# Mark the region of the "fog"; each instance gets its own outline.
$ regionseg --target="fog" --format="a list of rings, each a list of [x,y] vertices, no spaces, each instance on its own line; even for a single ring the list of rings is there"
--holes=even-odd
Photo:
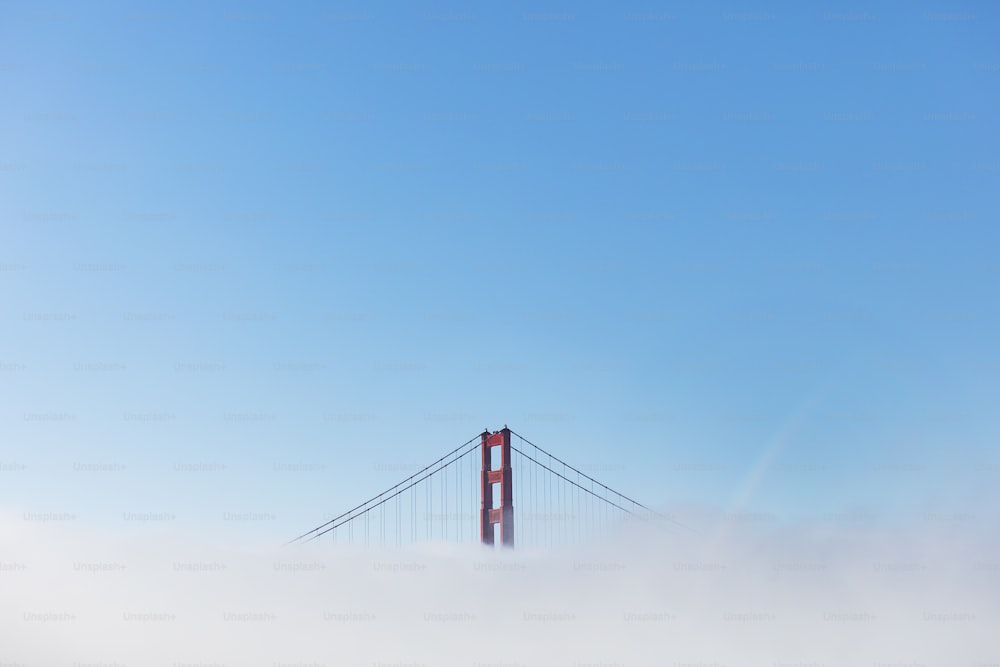
[[[982,665],[999,663],[1000,557],[995,536],[981,536],[961,517],[929,517],[907,528],[877,527],[874,522],[845,520],[799,525],[706,513],[694,522],[696,531],[651,523],[627,525],[592,544],[541,551],[488,551],[478,546],[427,544],[403,549],[346,547],[329,544],[236,546],[178,535],[110,536],[67,521],[26,520],[19,512],[0,513],[0,665],[479,665],[741,665],[796,666]]]

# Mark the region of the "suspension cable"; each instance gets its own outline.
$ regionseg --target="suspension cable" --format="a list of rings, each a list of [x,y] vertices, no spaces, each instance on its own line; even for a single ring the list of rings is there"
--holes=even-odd
[[[367,517],[369,512],[380,507],[387,502],[414,486],[440,472],[447,469],[451,465],[459,461],[472,452],[476,448],[471,448],[455,458],[429,473],[423,477],[414,481],[409,485],[400,489],[393,494],[380,501],[379,503],[365,509],[359,513],[348,517],[339,523],[329,527],[313,535],[304,541],[309,542],[321,536],[326,533],[363,516]],[[429,507],[428,516],[432,513],[433,507]],[[431,524],[433,527],[433,521],[431,518]]]
[[[523,441],[532,446],[539,451],[547,455],[554,460],[607,490],[641,508],[652,513],[657,514],[654,511],[642,504],[607,486],[563,461],[512,430],[512,434],[516,435]]]
[[[559,477],[565,481],[586,491],[597,498],[629,514],[634,512],[625,508],[600,495],[581,486],[549,467],[526,454],[514,448],[512,444],[511,448],[529,460],[553,474]]]
[[[348,511],[336,517],[289,541],[285,544],[290,544],[299,540],[334,523],[371,503],[421,474],[466,447],[474,441],[481,437],[481,434],[472,438],[431,464],[395,485]]]

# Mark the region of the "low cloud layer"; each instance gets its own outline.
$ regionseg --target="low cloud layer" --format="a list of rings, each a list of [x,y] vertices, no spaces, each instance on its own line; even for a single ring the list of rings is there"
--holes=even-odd
[[[961,525],[927,525],[891,531],[857,527],[746,525],[719,518],[701,522],[698,533],[647,525],[626,526],[600,543],[548,551],[489,552],[473,546],[427,544],[407,549],[344,548],[326,544],[270,548],[229,547],[169,538],[105,538],[76,529],[28,521],[9,511],[0,517],[0,665],[111,665],[228,666],[355,665],[373,667],[432,665],[494,666],[765,665],[769,667],[963,665],[968,667],[1000,664],[1000,555],[996,540]]]

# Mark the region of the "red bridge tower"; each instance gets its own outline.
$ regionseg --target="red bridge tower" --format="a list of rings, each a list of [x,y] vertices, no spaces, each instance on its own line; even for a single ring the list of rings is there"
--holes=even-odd
[[[495,527],[499,525],[501,547],[514,547],[512,478],[511,465],[511,432],[505,425],[502,430],[491,433],[485,431],[481,434],[482,444],[481,511],[481,543],[493,546],[496,544]],[[493,447],[501,447],[499,467],[495,469],[491,468]],[[494,486],[498,486],[499,496],[499,504],[494,508]]]

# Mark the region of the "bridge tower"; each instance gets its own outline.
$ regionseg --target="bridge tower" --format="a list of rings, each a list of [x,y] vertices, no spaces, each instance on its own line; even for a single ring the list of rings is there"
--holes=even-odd
[[[496,527],[499,526],[501,547],[514,547],[512,478],[511,465],[511,432],[505,425],[503,429],[490,433],[485,430],[481,435],[482,451],[481,498],[481,540],[484,545],[496,546]],[[492,451],[493,447],[500,447],[500,459],[498,468],[492,469]],[[499,493],[499,505],[494,509],[494,485]]]

